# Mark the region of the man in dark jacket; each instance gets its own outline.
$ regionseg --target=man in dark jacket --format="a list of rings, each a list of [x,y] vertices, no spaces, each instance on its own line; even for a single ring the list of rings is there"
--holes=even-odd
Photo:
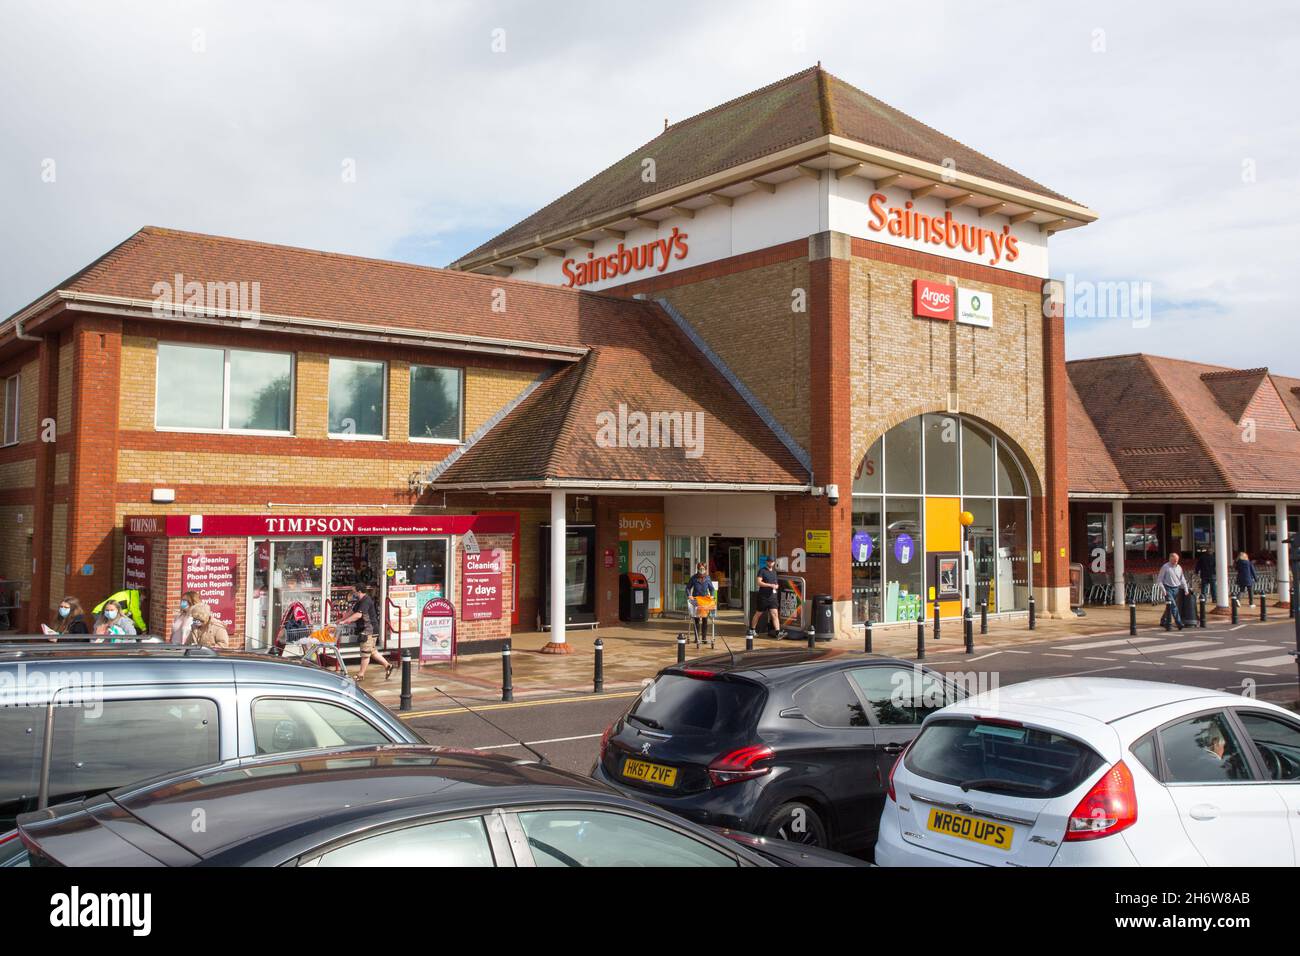
[[[1246,552],[1241,551],[1235,564],[1238,589],[1246,591],[1248,595],[1248,601],[1253,607],[1253,593],[1257,578],[1252,564]]]
[[[1217,576],[1217,566],[1214,552],[1208,549],[1202,549],[1198,554],[1196,560],[1196,570],[1200,579],[1200,594],[1208,601],[1213,601]]]

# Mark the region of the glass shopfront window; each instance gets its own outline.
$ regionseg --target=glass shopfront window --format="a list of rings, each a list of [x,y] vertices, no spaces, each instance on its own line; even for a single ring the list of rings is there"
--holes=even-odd
[[[1124,537],[1126,558],[1135,561],[1151,561],[1164,558],[1162,548],[1164,516],[1157,514],[1126,514]]]
[[[414,441],[457,442],[462,438],[461,411],[462,377],[459,369],[424,366],[410,366],[409,422],[409,438]]]
[[[1085,532],[1088,545],[1088,552],[1090,557],[1098,548],[1109,554],[1113,553],[1113,542],[1111,532],[1111,513],[1088,513],[1085,517]]]
[[[1013,449],[979,425],[955,415],[930,414],[903,421],[875,441],[858,465],[853,484],[852,589],[854,621],[888,622],[914,620],[925,611],[929,586],[927,562],[926,498],[955,500],[975,517],[964,538],[974,558],[974,602],[988,601],[989,611],[1026,610],[1031,587],[1030,534],[1028,481]],[[949,532],[939,528],[936,540],[941,543]],[[936,543],[941,552],[950,546]]]
[[[329,435],[337,437],[384,437],[386,367],[384,362],[331,358],[329,362],[328,385],[328,421]]]
[[[156,427],[162,429],[222,431],[287,434],[292,431],[293,355],[286,353],[204,347],[159,343],[157,355],[156,395]]]

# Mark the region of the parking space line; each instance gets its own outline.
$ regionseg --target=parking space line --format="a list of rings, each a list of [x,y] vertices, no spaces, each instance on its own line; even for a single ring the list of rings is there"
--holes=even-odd
[[[534,746],[553,743],[590,739],[603,736],[601,732],[589,734],[530,741],[526,742],[527,746]],[[472,749],[483,751],[524,746],[524,744],[516,742],[502,744],[478,746]]]
[[[1259,653],[1259,647],[1229,647],[1210,651],[1205,651],[1188,654],[1175,655],[1176,660],[1197,661]]]
[[[1143,643],[1157,641],[1163,639],[1156,637],[1132,637],[1076,644],[1057,645],[1057,650],[1081,650],[1123,645],[1133,643]]]
[[[1240,662],[1241,665],[1271,667],[1284,665],[1294,665],[1296,660],[1295,658],[1289,655],[1281,655],[1272,657],[1243,661]]]
[[[1144,656],[1148,654],[1165,653],[1176,650],[1212,646],[1218,642],[1203,640],[1192,640],[1171,643],[1158,646],[1139,649],[1134,648],[1118,650],[1112,652],[1118,655],[1131,656]]]

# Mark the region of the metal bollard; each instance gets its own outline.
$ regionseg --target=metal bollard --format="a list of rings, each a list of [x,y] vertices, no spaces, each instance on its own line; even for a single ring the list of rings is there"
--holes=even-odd
[[[1173,616],[1175,608],[1175,604],[1167,604],[1165,614],[1162,619],[1163,621],[1163,627],[1166,632],[1171,632]]]
[[[1262,623],[1267,621],[1267,596],[1261,592],[1259,606],[1259,619]]]
[[[412,707],[411,668],[410,650],[403,650],[401,660],[401,692],[399,702],[399,711],[409,711]]]
[[[686,639],[683,633],[679,633],[677,637],[677,663],[684,663],[686,660]]]
[[[1231,621],[1232,625],[1238,624],[1239,616],[1239,599],[1235,594],[1230,598],[1231,614]]]
[[[980,604],[981,615],[980,632],[981,635],[987,635],[988,631],[988,612],[987,601],[981,601]]]
[[[754,647],[754,634],[752,630],[746,633],[745,645],[746,651],[752,651]]]
[[[974,654],[973,620],[972,612],[970,608],[966,608],[964,612],[964,626],[965,648],[967,654]]]
[[[604,649],[603,640],[599,638],[594,642],[594,670],[593,693],[601,693],[604,687],[603,672],[603,653]]]
[[[873,623],[867,620],[865,627],[865,645],[864,649],[866,653],[873,653]]]
[[[1198,623],[1200,628],[1204,630],[1207,626],[1206,615],[1206,607],[1207,605],[1205,593],[1201,593],[1199,600],[1198,613]]]
[[[940,614],[939,603],[936,599],[934,603],[933,614],[933,628],[934,638],[937,642],[940,638]]]
[[[502,694],[501,698],[503,702],[513,702],[513,695],[511,650],[511,642],[507,640],[502,649]]]
[[[816,628],[815,623],[807,630],[807,642],[809,649],[816,649]]]
[[[925,619],[923,613],[918,616],[917,623],[917,659],[921,660],[925,659]]]
[[[1129,632],[1130,636],[1136,636],[1137,632],[1137,607],[1136,602],[1129,603]]]
[[[1028,627],[1031,631],[1036,629],[1036,603],[1034,597],[1030,594],[1028,601]]]

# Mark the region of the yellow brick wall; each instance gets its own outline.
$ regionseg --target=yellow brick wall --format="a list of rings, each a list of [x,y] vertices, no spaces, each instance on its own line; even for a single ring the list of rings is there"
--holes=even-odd
[[[468,438],[490,417],[515,398],[537,377],[537,373],[504,369],[470,368],[466,370],[464,386],[464,437]]]
[[[67,515],[68,509],[66,504],[57,503],[52,506],[51,543],[49,576],[51,601],[60,601],[65,594],[66,578],[65,569],[67,562]]]
[[[33,509],[28,505],[14,506],[0,506],[0,580],[22,582],[20,593],[24,603],[29,599],[31,591],[32,554],[30,533],[32,529]],[[5,595],[0,591],[0,604]]]
[[[119,420],[119,428],[129,430],[153,430],[155,422],[157,355],[157,343],[156,339],[123,335],[121,353],[122,369]]]
[[[23,443],[36,441],[39,431],[39,406],[38,399],[39,377],[39,363],[35,360],[24,365],[20,371],[19,396],[19,441]]]
[[[75,355],[74,345],[69,341],[60,346],[58,357],[59,372],[56,417],[58,433],[61,436],[71,434],[71,413],[73,389],[73,362]]]

